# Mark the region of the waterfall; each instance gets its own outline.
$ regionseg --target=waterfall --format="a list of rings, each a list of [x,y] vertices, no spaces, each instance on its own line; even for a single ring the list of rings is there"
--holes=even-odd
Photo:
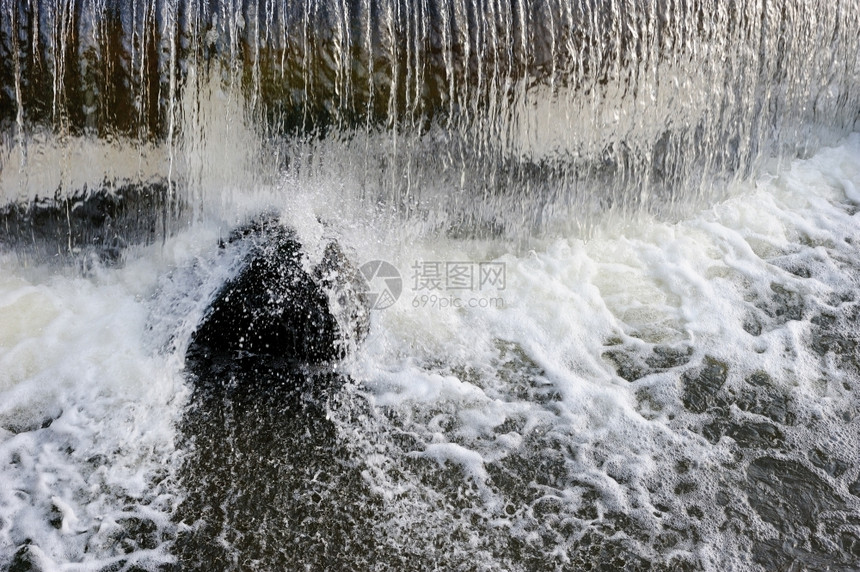
[[[0,0],[0,553],[0,570],[92,570],[856,570],[860,551],[860,285],[860,0]]]
[[[113,153],[100,153],[106,177],[172,176],[194,204],[213,185],[186,158],[211,135],[212,123],[227,119],[227,136],[249,153],[237,171],[253,174],[246,186],[258,183],[260,174],[299,173],[299,178],[327,173],[354,181],[343,193],[429,223],[432,228],[480,230],[583,228],[594,212],[647,212],[670,216],[686,205],[721,197],[734,181],[751,176],[768,158],[804,155],[852,129],[859,117],[860,7],[854,2],[767,0],[736,2],[550,0],[504,2],[488,0],[279,0],[206,2],[194,0],[1,0],[0,5],[0,163],[6,200],[28,198],[17,181],[27,168],[28,148],[67,146],[69,139],[104,142],[126,149],[121,160]],[[73,176],[57,176],[41,193],[78,190]]]

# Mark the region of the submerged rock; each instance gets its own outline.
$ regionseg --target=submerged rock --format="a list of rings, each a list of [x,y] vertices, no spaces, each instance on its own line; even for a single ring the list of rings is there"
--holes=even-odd
[[[367,335],[369,310],[364,297],[362,277],[334,241],[326,247],[322,261],[310,271],[306,270],[305,254],[294,233],[272,218],[265,218],[239,229],[230,236],[230,246],[244,250],[242,266],[237,274],[220,289],[193,335],[186,353],[186,362],[190,371],[200,378],[222,383],[249,381],[295,385],[307,366],[316,366],[344,358]]]
[[[242,569],[251,561],[260,569],[368,569],[384,557],[376,523],[382,508],[361,475],[362,465],[351,458],[351,450],[338,442],[336,423],[329,417],[347,393],[330,394],[346,379],[331,363],[349,354],[367,335],[369,311],[362,278],[335,242],[326,245],[321,262],[312,266],[295,234],[272,218],[264,218],[234,232],[225,248],[242,260],[237,274],[220,288],[193,336],[186,354],[186,367],[196,377],[191,399],[180,423],[179,446],[189,453],[183,457],[176,477],[186,492],[174,516],[183,526],[171,549],[181,570]]]

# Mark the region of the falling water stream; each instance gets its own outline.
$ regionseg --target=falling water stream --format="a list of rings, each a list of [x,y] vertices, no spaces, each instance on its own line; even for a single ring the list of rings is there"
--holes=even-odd
[[[16,570],[857,570],[860,566],[860,133],[860,4],[853,0],[644,1],[640,0],[0,0],[0,568]],[[349,381],[337,390],[288,397],[273,392],[201,397],[184,369],[185,349],[216,290],[236,272],[236,254],[217,246],[232,228],[264,212],[274,212],[299,235],[310,261],[319,260],[324,241],[336,240],[354,262],[388,261],[403,279],[386,307],[372,312],[369,339],[334,369]],[[451,279],[450,269],[472,273],[468,287]]]

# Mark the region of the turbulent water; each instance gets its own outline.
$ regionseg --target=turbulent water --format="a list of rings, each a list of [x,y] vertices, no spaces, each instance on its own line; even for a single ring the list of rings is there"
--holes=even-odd
[[[0,122],[3,126],[2,189],[7,201],[71,192],[109,180],[167,178],[190,197],[191,209],[237,199],[235,189],[270,184],[288,174],[303,188],[337,179],[337,199],[361,204],[361,210],[384,209],[432,233],[527,236],[535,232],[590,234],[600,212],[647,212],[667,218],[689,215],[691,203],[717,201],[733,183],[755,174],[767,157],[807,154],[853,129],[860,106],[858,90],[860,8],[854,1],[580,1],[495,2],[488,0],[337,0],[210,2],[191,0],[75,1],[1,0],[0,5]],[[229,218],[233,205],[217,213]],[[87,162],[82,171],[68,165]]]
[[[0,390],[0,568],[15,570],[378,569],[401,570],[860,570],[860,122],[860,7],[854,2],[626,2],[359,1],[253,2],[0,0]],[[197,391],[183,365],[190,338],[220,286],[237,272],[238,254],[217,244],[232,228],[265,210],[295,229],[312,264],[334,238],[356,264],[386,261],[400,274],[370,280],[379,297],[366,343],[332,370],[350,380],[344,386],[288,395],[259,389],[226,397]]]

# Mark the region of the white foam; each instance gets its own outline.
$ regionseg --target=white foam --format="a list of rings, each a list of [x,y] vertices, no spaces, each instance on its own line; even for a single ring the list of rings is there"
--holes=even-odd
[[[367,244],[359,250],[365,259],[386,259],[397,265],[404,277],[404,294],[394,307],[376,313],[370,339],[352,372],[377,407],[395,409],[401,421],[374,429],[374,442],[397,428],[420,436],[415,454],[461,465],[466,478],[489,490],[498,485],[488,477],[487,465],[523,452],[554,432],[567,442],[570,481],[590,482],[601,490],[603,507],[639,516],[645,525],[659,529],[658,520],[635,507],[649,506],[645,483],[675,478],[672,459],[693,459],[713,467],[730,459],[731,438],[713,445],[685,428],[690,415],[679,405],[682,386],[677,373],[654,373],[631,384],[619,378],[610,362],[601,357],[611,337],[633,347],[686,344],[694,348],[691,366],[707,355],[730,365],[729,385],[758,370],[770,371],[776,385],[787,387],[794,397],[824,418],[849,405],[835,384],[821,388],[822,376],[842,376],[809,350],[810,320],[835,292],[856,280],[843,268],[828,261],[808,279],[785,271],[772,257],[799,251],[808,240],[831,248],[811,253],[825,263],[837,252],[850,257],[857,253],[843,238],[860,239],[852,206],[860,180],[860,136],[854,134],[843,143],[746,186],[734,197],[674,225],[647,217],[623,229],[604,228],[594,240],[558,239],[532,242],[532,251],[498,255],[498,244],[436,239],[409,244]],[[504,308],[416,308],[409,278],[412,263],[426,260],[506,263],[507,279]],[[755,304],[750,295],[773,296],[772,284],[800,294],[806,308],[801,320],[770,319],[758,337],[747,332],[742,325]],[[517,347],[535,367],[529,394],[499,373],[501,342]],[[705,561],[717,567],[733,558],[731,551],[718,551]],[[711,547],[735,543],[711,528]],[[657,409],[639,403],[641,391],[647,389]],[[558,396],[546,403],[533,399],[542,389]],[[498,427],[517,419],[514,431],[498,434]]]
[[[357,383],[351,390],[373,410],[354,427],[333,413],[342,435],[365,465],[364,476],[399,526],[421,527],[419,520],[452,518],[421,495],[430,485],[411,475],[404,459],[422,459],[457,469],[479,492],[475,510],[515,534],[531,534],[526,516],[501,515],[508,501],[494,469],[513,459],[550,463],[561,484],[522,484],[559,504],[570,522],[588,523],[575,511],[592,502],[600,515],[622,511],[645,528],[660,529],[649,485],[678,478],[671,469],[679,459],[693,460],[701,467],[717,467],[733,458],[731,438],[712,444],[689,428],[691,416],[679,403],[683,388],[677,372],[656,371],[630,384],[603,355],[613,339],[630,348],[648,349],[654,344],[693,348],[691,367],[707,355],[730,364],[729,386],[758,370],[771,372],[774,385],[791,393],[801,411],[827,421],[847,407],[837,368],[809,351],[810,318],[842,288],[856,289],[855,279],[835,257],[856,255],[858,214],[852,214],[860,184],[860,136],[854,135],[841,144],[744,187],[734,197],[675,224],[644,217],[622,228],[606,225],[591,240],[557,237],[510,245],[505,242],[435,238],[398,242],[409,230],[374,227],[379,221],[325,204],[338,189],[311,189],[281,205],[284,216],[308,241],[335,232],[358,263],[379,258],[396,264],[404,278],[404,291],[395,307],[374,313],[370,336],[359,355],[345,366]],[[117,558],[113,540],[121,517],[145,515],[167,529],[176,491],[164,480],[176,458],[174,425],[187,391],[182,375],[183,350],[212,293],[231,272],[231,262],[213,251],[227,224],[215,219],[178,234],[165,244],[134,251],[124,269],[98,270],[90,277],[22,267],[8,255],[0,261],[0,438],[0,549],[9,555],[28,538],[45,569],[96,567]],[[506,287],[457,294],[465,298],[504,298],[500,307],[443,307],[420,303],[426,292],[413,289],[411,268],[416,261],[497,262],[506,265]],[[768,319],[757,336],[742,327],[749,311],[773,292],[772,284],[801,295],[806,309],[801,320]],[[723,564],[739,541],[703,524],[707,536],[699,553],[713,570]],[[816,261],[816,274],[804,279],[776,264],[793,256]],[[277,201],[278,189],[269,189],[243,207],[249,212]],[[401,431],[415,438],[413,447],[396,444],[392,436]],[[135,558],[170,559],[158,550],[140,553]],[[716,485],[706,480],[700,483],[703,497]],[[597,499],[584,500],[588,486],[598,491]]]
[[[83,569],[98,568],[117,555],[117,537],[96,549],[106,523],[134,515],[148,507],[153,512],[169,513],[174,493],[158,484],[170,475],[174,454],[174,422],[184,402],[186,388],[181,375],[181,357],[154,353],[148,340],[149,298],[155,291],[159,276],[189,253],[187,235],[161,249],[156,246],[142,252],[122,269],[98,269],[86,278],[69,269],[22,268],[11,258],[3,259],[5,278],[0,286],[0,329],[2,373],[0,377],[0,422],[6,429],[0,444],[3,490],[0,494],[0,511],[4,524],[0,532],[2,551],[10,557],[25,541],[32,541],[30,553],[46,571],[77,562]],[[152,553],[154,562],[170,558],[164,554]]]

